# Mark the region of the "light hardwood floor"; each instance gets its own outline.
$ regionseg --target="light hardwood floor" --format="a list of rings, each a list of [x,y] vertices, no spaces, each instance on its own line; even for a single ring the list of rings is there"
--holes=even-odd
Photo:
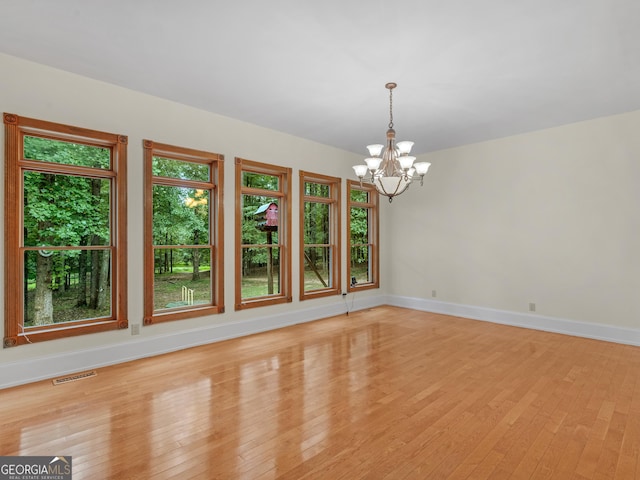
[[[640,478],[640,348],[385,306],[283,329],[101,369],[96,377],[56,386],[47,381],[0,391],[0,451],[2,455],[72,455],[74,479],[490,479],[631,480]]]

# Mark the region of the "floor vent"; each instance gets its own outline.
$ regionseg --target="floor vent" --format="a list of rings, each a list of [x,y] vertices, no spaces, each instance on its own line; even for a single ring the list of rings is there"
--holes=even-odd
[[[58,385],[80,380],[91,377],[97,376],[97,372],[95,370],[87,372],[79,373],[59,378],[53,380],[53,385]]]

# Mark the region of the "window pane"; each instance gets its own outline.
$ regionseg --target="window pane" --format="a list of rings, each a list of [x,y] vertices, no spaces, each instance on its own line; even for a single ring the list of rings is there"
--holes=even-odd
[[[352,189],[350,195],[350,200],[353,202],[368,203],[369,199],[369,193],[366,191],[359,190],[355,189]]]
[[[154,310],[183,307],[189,307],[193,305],[212,304],[211,290],[211,248],[183,248],[181,249],[156,249],[154,255]]]
[[[242,172],[242,186],[254,188],[258,188],[262,189],[275,191],[279,191],[279,178],[280,177],[266,174],[261,174],[250,172]]]
[[[106,148],[91,146],[69,142],[29,136],[23,136],[24,158],[46,162],[78,166],[89,167],[104,169],[110,169],[110,150]]]
[[[210,166],[206,164],[184,161],[154,156],[152,164],[152,175],[157,176],[199,181],[210,181]]]
[[[350,209],[351,219],[351,244],[353,245],[369,243],[369,218],[368,220],[369,208],[363,208],[353,207]]]
[[[242,299],[271,295],[274,294],[280,294],[280,249],[277,247],[260,247],[256,248],[243,248],[242,253]]]
[[[370,264],[370,246],[365,245],[361,246],[351,247],[351,276],[356,276],[356,283],[367,283],[372,282]]]
[[[304,244],[329,244],[330,214],[330,205],[311,202],[304,202]]]
[[[209,243],[210,195],[210,191],[191,188],[157,185],[153,185],[153,231],[154,245],[201,245]]]
[[[24,218],[25,246],[68,246],[91,245],[108,245],[110,241],[110,181],[105,179],[95,179],[75,176],[24,171]]]
[[[308,196],[314,196],[318,197],[329,198],[330,194],[330,189],[329,185],[310,182],[305,182],[304,194]]]
[[[242,245],[278,243],[278,226],[280,221],[280,217],[277,200],[273,198],[262,196],[246,195],[242,195],[242,209],[243,213],[242,226]]]
[[[24,297],[25,327],[47,325],[101,317],[111,317],[111,265],[110,250],[70,250],[60,251],[42,250],[25,252],[25,272]]]
[[[309,247],[304,249],[304,256],[305,260],[304,267],[304,291],[309,291],[332,287],[331,282],[331,261],[332,249],[329,247]]]

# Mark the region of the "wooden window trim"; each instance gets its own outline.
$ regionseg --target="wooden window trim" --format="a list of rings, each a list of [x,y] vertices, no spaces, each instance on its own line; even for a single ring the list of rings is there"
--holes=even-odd
[[[341,210],[341,178],[318,174],[306,171],[299,171],[299,197],[300,201],[299,216],[299,246],[300,252],[299,265],[300,297],[301,301],[309,299],[341,294],[341,220],[340,216]],[[306,261],[304,255],[305,244],[304,239],[304,202],[322,203],[330,205],[329,246],[332,250],[331,269],[331,287],[308,291],[304,290],[304,268]],[[305,196],[305,182],[322,184],[328,186],[330,190],[330,197]]]
[[[109,133],[4,113],[3,118],[5,126],[5,329],[3,344],[5,348],[20,345],[105,331],[128,328],[127,307],[127,136]],[[110,247],[113,253],[111,278],[112,286],[112,314],[110,318],[89,319],[38,327],[31,327],[25,332],[23,328],[23,252],[29,249],[22,245],[23,198],[22,173],[27,170],[49,173],[73,174],[96,178],[114,179],[111,216],[112,234]],[[107,148],[111,151],[111,169],[101,169],[43,162],[23,159],[23,138],[26,134],[44,138],[68,141]]]
[[[292,216],[291,201],[291,184],[292,168],[283,167],[236,157],[235,162],[235,237],[236,241],[235,270],[235,310],[266,306],[292,302],[291,285],[291,220]],[[279,204],[279,211],[285,210],[279,217],[283,221],[284,231],[278,231],[278,237],[281,243],[280,263],[281,278],[281,294],[247,299],[242,298],[242,206],[242,198],[244,194],[253,195],[261,195],[280,198],[284,203],[284,209]],[[271,175],[279,178],[279,190],[266,190],[242,186],[242,172]]]
[[[144,313],[143,325],[148,325],[215,314],[224,313],[224,231],[223,198],[224,156],[220,154],[170,145],[143,139],[144,183]],[[154,256],[153,233],[153,185],[184,186],[187,182],[190,188],[200,188],[211,191],[210,230],[209,243],[201,246],[212,249],[210,263],[216,267],[211,270],[212,290],[212,304],[159,312],[154,311]],[[154,156],[209,165],[212,177],[209,182],[190,180],[186,181],[174,178],[154,176],[152,170]],[[166,247],[184,247],[167,245]]]
[[[379,194],[373,185],[369,184],[364,184],[360,185],[359,181],[347,180],[347,230],[348,234],[347,259],[348,292],[355,292],[370,289],[379,288]],[[371,209],[372,217],[369,226],[369,233],[371,245],[371,253],[370,255],[372,282],[364,283],[351,284],[351,207],[367,208]],[[355,202],[351,200],[351,190],[368,191],[369,202]]]

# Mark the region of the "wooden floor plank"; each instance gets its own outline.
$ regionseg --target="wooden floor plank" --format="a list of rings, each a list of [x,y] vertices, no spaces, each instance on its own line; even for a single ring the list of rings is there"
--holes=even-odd
[[[54,387],[50,380],[0,391],[0,455],[72,455],[75,479],[302,479],[423,479],[474,480],[489,479],[628,480],[640,477],[640,348],[494,324],[388,306],[383,306],[332,318],[104,368],[96,376]]]

